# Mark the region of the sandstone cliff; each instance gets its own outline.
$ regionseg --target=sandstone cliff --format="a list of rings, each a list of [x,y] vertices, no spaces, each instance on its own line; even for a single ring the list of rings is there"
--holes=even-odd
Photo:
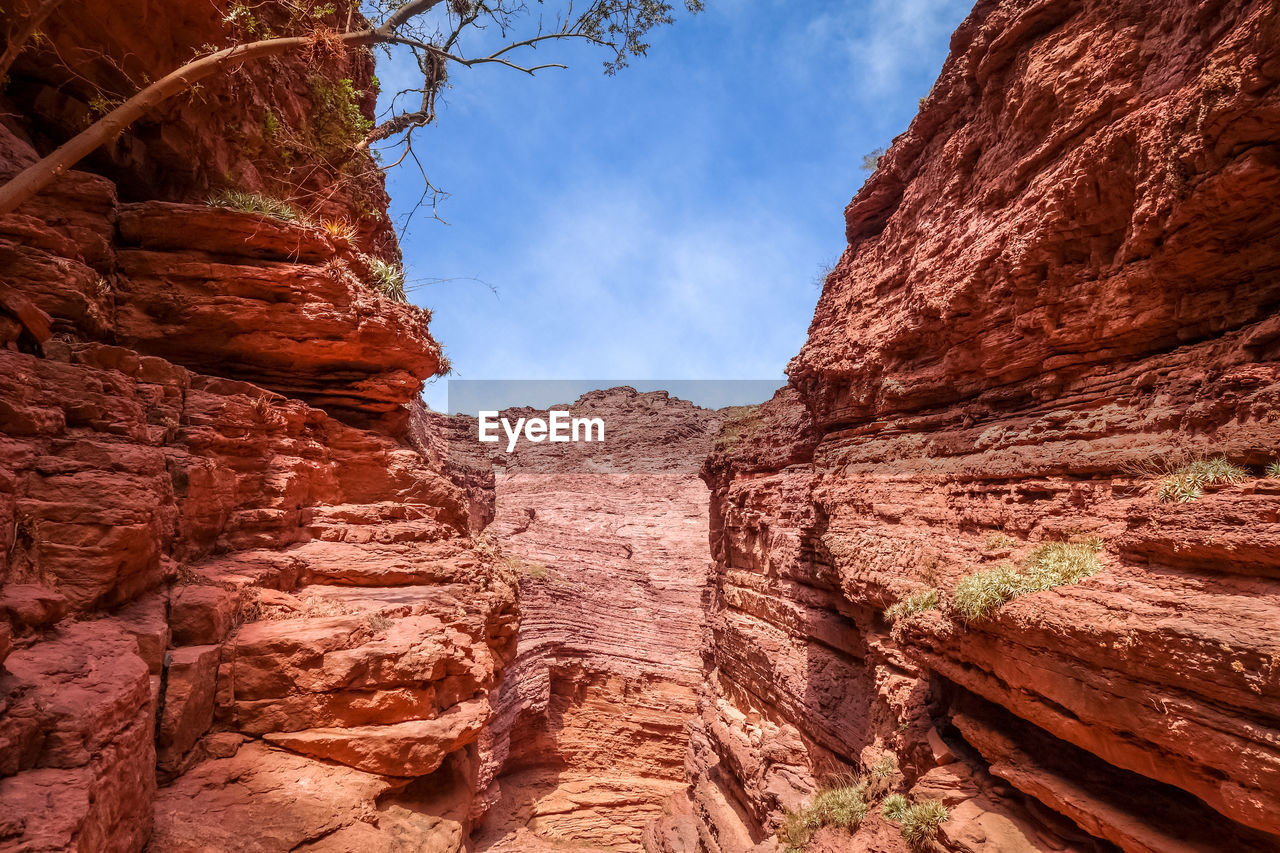
[[[937,840],[949,850],[1280,850],[1280,730],[1275,713],[1280,645],[1280,481],[1263,473],[1280,452],[1280,146],[1280,10],[1266,2],[983,2],[953,37],[951,56],[919,115],[846,210],[849,245],[823,291],[806,346],[790,366],[791,386],[756,414],[751,441],[728,447],[708,462],[716,568],[710,675],[690,753],[691,793],[651,836],[651,850],[772,850],[771,830],[837,771],[882,767],[894,789],[951,807]],[[985,568],[1026,565],[1055,541],[1096,553],[1096,575],[1011,600],[985,619],[957,616],[957,583]],[[1159,476],[1191,458],[1223,459],[1239,468],[1228,482],[1186,502],[1161,501]],[[818,837],[810,849],[905,850],[895,828],[873,811],[852,840]],[[884,611],[915,593],[925,602],[939,598],[891,624]]]
[[[266,69],[241,75],[141,126],[0,224],[0,805],[0,847],[7,850],[248,850],[461,849],[470,830],[478,760],[474,743],[493,712],[487,696],[513,652],[517,619],[513,577],[476,535],[492,513],[492,474],[448,457],[441,424],[416,401],[422,382],[439,368],[439,348],[429,335],[427,312],[383,298],[369,285],[368,252],[389,253],[384,221],[365,215],[358,233],[334,237],[316,225],[190,203],[224,180],[265,189],[254,137],[234,130],[261,122],[263,103],[295,111],[295,132],[306,133],[307,99]],[[215,8],[106,3],[51,17],[39,49],[14,68],[0,136],[0,179],[12,174],[65,134],[90,92],[124,83],[111,75],[151,74],[202,43],[223,38],[228,23]],[[353,221],[385,204],[381,188],[350,184],[329,202]],[[309,74],[334,77],[370,71],[327,66],[312,56]],[[41,50],[71,56],[75,80],[64,76]]]

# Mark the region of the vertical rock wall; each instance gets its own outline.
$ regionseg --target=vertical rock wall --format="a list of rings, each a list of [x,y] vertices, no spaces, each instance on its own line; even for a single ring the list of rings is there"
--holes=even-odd
[[[492,473],[448,458],[440,424],[416,401],[422,383],[440,364],[425,310],[383,299],[370,285],[367,250],[385,254],[382,190],[347,186],[328,209],[364,224],[355,240],[334,238],[317,226],[183,202],[222,182],[266,189],[252,137],[235,134],[273,105],[303,121],[309,107],[292,74],[369,76],[369,63],[299,57],[276,67],[245,71],[173,104],[0,223],[0,849],[29,851],[246,850],[463,849],[470,827],[479,761],[474,743],[493,713],[487,696],[513,651],[517,621],[514,578],[476,535],[492,513]],[[71,131],[90,91],[126,84],[112,74],[149,75],[228,33],[222,10],[167,4],[64,4],[5,90],[0,179],[13,174]],[[193,158],[191,169],[176,170],[164,152]],[[284,6],[260,4],[258,14],[285,14]],[[70,67],[47,60],[48,51],[66,53]]]
[[[666,395],[617,388],[588,394],[567,409],[576,417],[601,417],[607,428],[605,444],[521,444],[513,454],[497,454],[497,517],[491,529],[520,577],[522,622],[517,655],[495,700],[498,716],[483,738],[485,798],[491,805],[478,839],[481,849],[529,851],[564,842],[610,850],[638,850],[645,825],[660,815],[665,800],[683,788],[687,730],[701,682],[709,560],[706,554],[708,491],[696,474],[723,416]],[[529,409],[504,412],[509,419],[540,414]]]
[[[651,850],[771,850],[770,831],[837,771],[891,766],[894,789],[951,806],[937,840],[950,850],[1272,850],[1280,847],[1280,729],[1274,712],[1280,647],[1280,480],[1265,475],[1280,450],[1280,10],[1266,2],[1001,2],[981,2],[953,38],[951,56],[920,113],[846,211],[849,247],[825,286],[805,348],[790,366],[791,387],[760,410],[753,441],[713,457],[708,466],[717,570],[710,680],[691,754],[691,797],[652,835]],[[1025,566],[1050,541],[1098,547],[1099,572],[1076,583],[1023,595],[970,624],[956,614],[956,586],[964,576],[1002,565]],[[1190,459],[1224,457],[1244,475],[1189,502],[1161,501],[1160,476]],[[818,837],[815,849],[905,849],[896,829],[873,812],[853,841]],[[890,623],[886,608],[932,589],[941,606]]]

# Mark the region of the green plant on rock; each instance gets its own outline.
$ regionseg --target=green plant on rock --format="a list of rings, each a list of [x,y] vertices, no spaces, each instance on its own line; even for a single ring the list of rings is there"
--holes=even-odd
[[[1076,583],[1096,573],[1102,568],[1098,554],[1102,547],[1101,540],[1094,538],[1087,541],[1075,543],[1062,542],[1044,543],[1033,550],[1025,559],[1020,567],[1004,564],[969,574],[959,581],[952,596],[954,611],[967,622],[975,622],[989,617],[1008,601],[1023,594]]]
[[[1280,460],[1269,464],[1265,470],[1265,477],[1269,479],[1280,479]]]
[[[1210,459],[1202,459],[1193,461],[1176,469],[1163,478],[1160,485],[1159,497],[1162,502],[1192,502],[1202,497],[1204,488],[1208,486],[1242,483],[1248,476],[1243,468],[1228,461],[1225,457],[1220,456]]]
[[[882,159],[886,153],[886,149],[882,147],[874,150],[864,155],[861,167],[865,172],[874,172],[879,166]]]
[[[901,820],[903,814],[908,808],[910,804],[906,797],[900,794],[891,794],[884,799],[881,809],[882,816],[889,821],[897,822]]]
[[[373,129],[374,122],[366,117],[360,109],[360,100],[364,93],[356,88],[351,78],[343,78],[335,82],[319,75],[313,75],[308,80],[313,110],[314,122],[310,129],[313,145],[322,156],[329,157],[347,153]]]
[[[949,818],[949,810],[938,800],[929,800],[919,803],[913,804],[904,810],[900,818],[900,832],[903,838],[913,850],[927,850],[937,834],[941,824]]]
[[[1018,541],[1001,531],[995,531],[988,534],[984,541],[984,550],[989,552],[994,551],[1000,551],[1013,548],[1018,545]]]
[[[405,289],[405,276],[403,270],[400,266],[375,258],[369,258],[368,263],[372,277],[372,283],[375,289],[384,296],[397,302],[407,303],[407,295]]]
[[[227,189],[210,196],[207,201],[208,206],[226,208],[242,212],[263,215],[287,222],[305,222],[305,215],[289,202],[259,193],[239,190]]]
[[[798,811],[788,811],[778,831],[778,837],[788,853],[801,853],[811,840],[814,832],[823,827],[840,828],[851,832],[857,828],[866,817],[868,809],[864,796],[863,786],[859,784],[839,784],[818,791],[807,806]]]
[[[937,608],[939,604],[939,594],[937,589],[931,588],[909,594],[885,610],[885,616],[891,623],[898,619]]]

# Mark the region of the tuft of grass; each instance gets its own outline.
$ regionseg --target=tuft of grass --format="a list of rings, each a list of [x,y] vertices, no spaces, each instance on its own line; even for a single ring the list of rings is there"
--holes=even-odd
[[[953,595],[953,608],[967,622],[974,622],[989,617],[1007,601],[1024,594],[1076,583],[1098,572],[1102,568],[1098,553],[1102,547],[1101,539],[1093,538],[1081,543],[1054,542],[1041,544],[1027,556],[1020,568],[1005,564],[968,574],[958,583]]]
[[[915,592],[903,598],[885,610],[885,616],[891,623],[898,619],[937,608],[939,604],[939,594],[937,589],[932,588]]]
[[[917,851],[928,850],[941,824],[949,818],[949,810],[938,800],[929,800],[907,806],[899,817],[901,835],[911,849]]]
[[[1101,570],[1101,562],[1098,555],[1103,543],[1095,536],[1087,541],[1078,543],[1058,542],[1044,543],[1033,550],[1026,558],[1023,565],[1030,587],[1027,591],[1035,591],[1053,588],[1057,586],[1077,583]]]
[[[909,807],[910,804],[906,797],[901,794],[891,794],[884,799],[881,810],[882,815],[886,820],[897,822],[901,820],[903,815]]]
[[[891,753],[884,755],[877,763],[870,768],[871,775],[876,778],[887,778],[893,775],[897,770],[897,761],[895,756]]]
[[[405,276],[402,268],[397,265],[375,258],[370,258],[368,261],[373,279],[373,287],[384,296],[396,302],[407,303],[407,297],[405,289]]]
[[[354,243],[356,239],[358,232],[356,227],[346,219],[340,219],[336,220],[328,219],[321,220],[321,227],[332,237],[350,243]]]
[[[821,790],[814,798],[808,809],[812,820],[819,826],[834,827],[852,830],[856,828],[866,816],[868,809],[860,786],[846,786]]]
[[[999,551],[1016,547],[1019,541],[1001,531],[995,531],[988,534],[984,541],[984,551]]]
[[[784,853],[802,853],[810,842],[814,830],[808,826],[803,812],[787,810],[782,823],[777,830],[777,837],[783,846]]]
[[[1162,478],[1159,495],[1162,502],[1192,502],[1202,497],[1204,488],[1208,486],[1243,482],[1247,477],[1247,473],[1243,468],[1228,461],[1225,457],[1220,456],[1214,458],[1196,460],[1180,467]]]
[[[305,216],[295,207],[286,201],[270,197],[259,193],[228,189],[219,192],[208,198],[206,203],[210,206],[227,208],[243,212],[268,216],[284,222],[298,222],[305,221]]]
[[[1280,460],[1269,464],[1265,470],[1265,477],[1269,479],[1280,479]]]
[[[747,405],[727,408],[727,416],[715,441],[716,450],[726,451],[731,449],[744,439],[750,439],[763,425],[763,419],[759,412],[759,405]]]
[[[1013,566],[1004,564],[966,575],[957,584],[952,597],[952,606],[965,622],[974,622],[990,616],[1003,604],[1020,594],[1021,584],[1019,573]]]
[[[557,579],[555,574],[545,565],[540,563],[528,562],[514,556],[506,558],[508,566],[517,573],[532,580],[539,581],[550,579]]]
[[[868,807],[863,795],[863,786],[855,784],[843,784],[818,791],[807,806],[799,811],[788,811],[777,834],[787,853],[799,853],[808,844],[816,830],[823,827],[841,828],[851,832],[857,828],[867,815]]]

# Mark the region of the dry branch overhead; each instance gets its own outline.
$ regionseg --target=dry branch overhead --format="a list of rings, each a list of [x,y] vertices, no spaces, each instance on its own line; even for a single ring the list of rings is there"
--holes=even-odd
[[[385,16],[379,25],[338,33],[322,31],[242,42],[201,55],[133,94],[89,126],[0,187],[0,215],[14,211],[95,150],[114,141],[135,122],[171,98],[188,91],[205,79],[230,73],[244,64],[307,49],[323,41],[325,47],[349,50],[379,46],[407,48],[415,57],[422,75],[418,84],[399,92],[386,118],[352,146],[353,153],[401,137],[408,146],[413,131],[435,121],[435,96],[446,81],[448,63],[469,67],[492,63],[531,74],[539,70],[566,67],[560,62],[521,64],[510,57],[517,50],[534,50],[546,42],[577,40],[607,49],[606,74],[625,66],[629,56],[643,56],[648,46],[642,39],[651,28],[673,22],[671,4],[660,0],[593,0],[584,11],[575,13],[573,2],[548,3],[536,18],[522,1],[501,0],[414,0],[401,4],[384,0],[373,0],[373,13]],[[12,64],[42,22],[56,11],[61,0],[45,0],[27,19],[10,28],[23,39],[10,45],[0,62]],[[468,57],[461,49],[465,33],[492,27],[505,36],[515,36],[522,25],[532,28],[532,34],[513,38],[494,51]],[[400,109],[395,101],[412,94],[421,99],[413,109]],[[689,12],[701,11],[702,0],[684,0]],[[546,26],[547,15],[556,13],[556,5],[561,6],[552,26]]]

